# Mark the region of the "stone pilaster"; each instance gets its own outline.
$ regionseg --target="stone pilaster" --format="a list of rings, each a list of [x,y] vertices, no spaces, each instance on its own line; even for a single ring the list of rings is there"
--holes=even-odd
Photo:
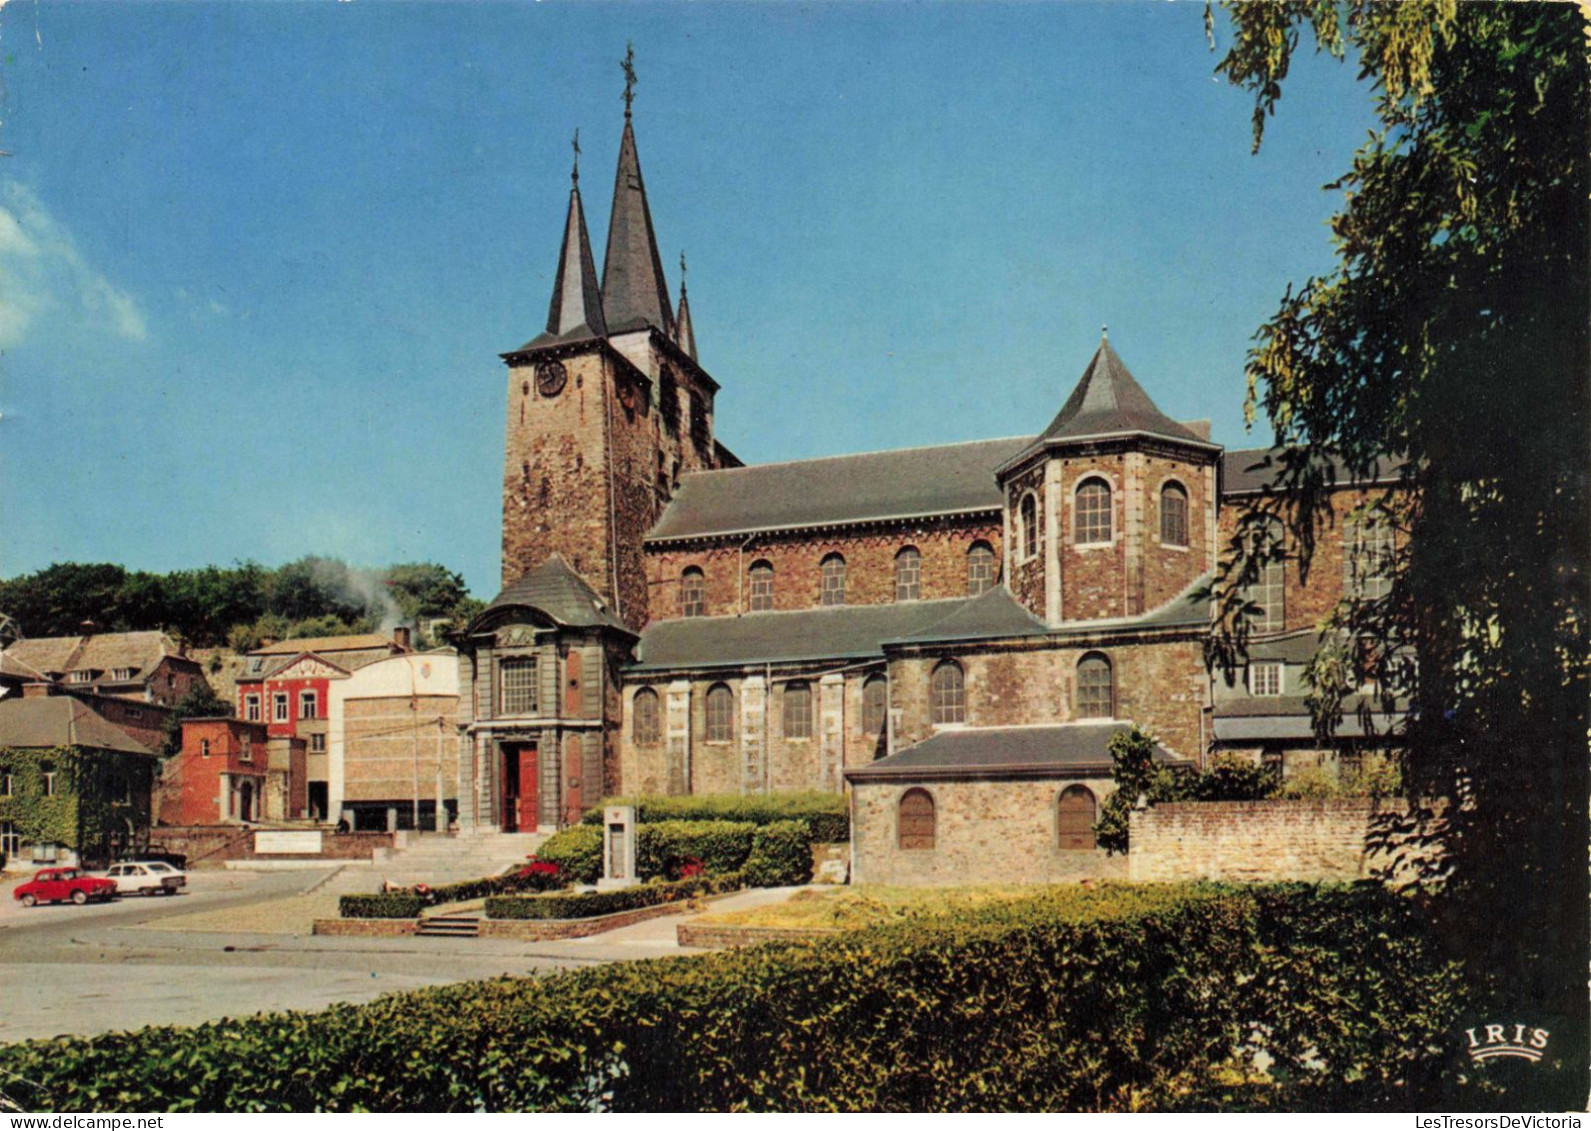
[[[763,676],[750,676],[741,683],[740,705],[741,793],[755,793],[765,791],[767,778],[766,756],[767,686]]]
[[[669,683],[666,695],[666,718],[665,737],[667,753],[667,774],[666,791],[671,795],[688,794],[691,789],[691,741],[690,726],[691,684],[684,679]]]
[[[836,672],[822,676],[819,684],[820,766],[819,788],[838,793],[843,787],[844,721],[844,677]]]

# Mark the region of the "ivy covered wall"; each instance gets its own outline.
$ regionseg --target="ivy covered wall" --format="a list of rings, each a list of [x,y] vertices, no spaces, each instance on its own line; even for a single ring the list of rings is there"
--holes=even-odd
[[[92,748],[63,746],[48,748],[0,747],[0,822],[10,822],[23,845],[55,843],[76,850],[85,861],[107,860],[118,852],[145,839],[150,822],[150,794],[157,761],[147,756]]]

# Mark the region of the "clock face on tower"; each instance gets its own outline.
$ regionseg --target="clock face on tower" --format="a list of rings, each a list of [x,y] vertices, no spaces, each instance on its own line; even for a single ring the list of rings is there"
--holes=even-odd
[[[556,360],[548,360],[539,363],[536,368],[535,376],[538,393],[545,397],[554,397],[562,391],[567,381],[567,374],[564,366]]]

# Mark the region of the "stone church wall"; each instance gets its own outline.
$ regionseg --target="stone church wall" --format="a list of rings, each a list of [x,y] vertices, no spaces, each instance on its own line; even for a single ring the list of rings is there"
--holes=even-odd
[[[679,597],[681,576],[688,567],[704,571],[707,616],[733,615],[750,610],[752,564],[766,560],[773,568],[773,609],[782,611],[813,608],[821,606],[821,561],[833,552],[846,558],[846,605],[889,604],[896,600],[896,555],[908,545],[920,553],[920,600],[965,597],[968,592],[967,553],[978,540],[988,544],[1000,562],[1002,529],[997,517],[932,521],[884,530],[807,533],[761,538],[742,548],[742,540],[731,540],[708,548],[654,548],[646,554],[654,620],[681,616]]]
[[[940,885],[1053,883],[1090,878],[1125,878],[1127,859],[1098,850],[1060,850],[1056,807],[1062,789],[1083,784],[1101,803],[1115,787],[1108,779],[1057,779],[923,782],[935,805],[935,847],[902,849],[898,840],[898,810],[901,797],[913,783],[855,783],[852,790],[853,884]]]

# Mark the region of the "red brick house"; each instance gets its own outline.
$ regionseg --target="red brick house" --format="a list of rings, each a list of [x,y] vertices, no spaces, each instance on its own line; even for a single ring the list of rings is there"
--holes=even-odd
[[[309,812],[324,820],[328,815],[328,710],[331,682],[344,679],[366,664],[411,651],[402,628],[396,637],[372,634],[292,639],[266,645],[246,655],[236,680],[237,714],[242,721],[263,724],[272,739],[300,739],[305,743],[307,762],[305,774]]]
[[[305,773],[306,747],[304,740],[287,736],[271,737],[265,724],[225,717],[184,720],[180,752],[167,760],[162,772],[157,820],[163,825],[192,826],[300,819],[306,814],[307,796]]]

